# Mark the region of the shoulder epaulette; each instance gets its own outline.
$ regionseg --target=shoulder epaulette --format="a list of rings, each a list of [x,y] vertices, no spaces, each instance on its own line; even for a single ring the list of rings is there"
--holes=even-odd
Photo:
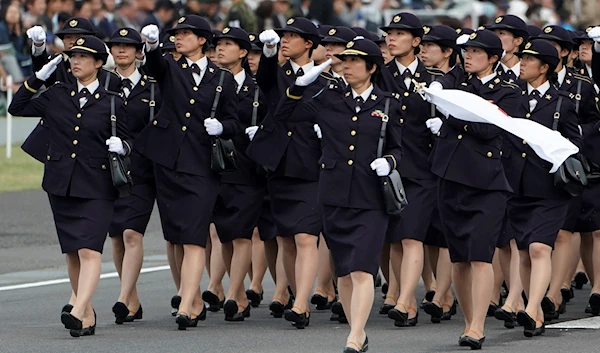
[[[440,76],[445,76],[445,74],[440,70],[428,69],[426,70],[428,74]]]
[[[219,67],[219,69],[220,69],[227,72],[231,73],[233,75],[232,71],[231,71],[228,69],[223,67]]]
[[[520,87],[516,84],[505,80],[503,80],[501,84],[501,86],[505,87],[509,87],[515,89],[519,89],[520,91]]]
[[[573,73],[573,77],[576,79],[583,81],[584,81],[591,84],[592,83],[590,78],[586,76],[581,75],[576,73]]]
[[[330,75],[324,74],[326,73],[321,73],[320,76],[330,81],[335,81],[337,84],[337,79],[336,79]]]

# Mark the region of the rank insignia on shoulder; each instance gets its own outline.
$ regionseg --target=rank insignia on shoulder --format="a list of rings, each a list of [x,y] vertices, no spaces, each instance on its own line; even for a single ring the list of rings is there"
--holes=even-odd
[[[377,98],[378,97],[374,94],[373,94],[369,97],[373,100],[376,100]]]
[[[551,95],[547,94],[546,96],[545,94],[545,99],[550,100],[551,100]]]
[[[188,67],[187,63],[183,63],[182,66],[182,68],[186,69]]]
[[[420,73],[418,72],[416,73],[415,74],[414,76],[417,78],[420,78]]]
[[[568,80],[565,80],[566,83],[570,85],[571,83],[571,81],[567,79]]]
[[[346,92],[345,95],[347,97],[349,97],[351,92]]]
[[[214,72],[214,68],[210,67],[212,68],[209,68],[209,72],[212,73]]]
[[[145,81],[140,81],[140,84],[143,86],[145,86]]]
[[[500,83],[500,79],[498,78],[497,77],[494,81],[495,84],[496,82],[496,84]]]
[[[492,84],[490,84],[488,85],[489,89],[493,89],[494,87],[494,85]]]
[[[398,77],[399,74],[397,70],[396,72],[394,72],[393,76],[396,77]]]
[[[248,92],[249,91],[249,87],[247,86],[243,86],[243,90],[244,92]]]

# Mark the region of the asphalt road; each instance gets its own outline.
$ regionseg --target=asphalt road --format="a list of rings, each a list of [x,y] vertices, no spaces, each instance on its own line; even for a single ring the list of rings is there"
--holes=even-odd
[[[139,352],[150,353],[187,351],[217,353],[221,352],[280,353],[296,352],[317,353],[341,352],[350,327],[329,321],[330,313],[313,311],[310,326],[303,330],[297,330],[282,319],[275,319],[269,315],[268,302],[273,292],[274,286],[268,274],[264,283],[266,299],[260,307],[252,310],[250,318],[241,323],[225,323],[223,313],[209,313],[206,321],[200,322],[199,327],[183,332],[178,331],[170,312],[169,300],[175,291],[169,271],[162,270],[141,275],[138,288],[144,310],[144,320],[119,326],[115,324],[111,309],[118,295],[119,283],[115,277],[101,280],[93,303],[98,315],[98,325],[95,337],[71,338],[60,322],[60,309],[67,302],[70,291],[69,283],[63,283],[22,289],[4,290],[7,286],[66,278],[64,259],[58,247],[47,199],[42,191],[0,194],[0,353],[25,352]],[[456,352],[466,350],[457,345],[457,339],[464,326],[460,314],[441,324],[432,324],[426,314],[421,311],[419,325],[411,328],[395,328],[392,321],[377,313],[382,302],[381,293],[377,288],[376,302],[368,326],[370,352]],[[592,329],[547,329],[545,336],[529,339],[524,337],[520,328],[508,330],[499,322],[490,317],[487,324],[484,350],[488,352],[509,352],[514,351],[530,353],[567,352],[599,352],[600,331]],[[145,239],[146,255],[145,268],[166,265],[158,218],[154,215]],[[583,313],[589,291],[589,285],[577,292],[560,321],[568,321],[588,317]],[[103,273],[114,272],[110,255],[110,241],[105,246]],[[600,318],[593,318],[585,327],[600,327]],[[201,288],[206,288],[208,278],[204,276]],[[419,295],[424,293],[421,285]]]

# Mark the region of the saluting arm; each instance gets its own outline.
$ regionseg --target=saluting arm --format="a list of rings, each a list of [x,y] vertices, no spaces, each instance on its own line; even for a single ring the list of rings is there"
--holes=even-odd
[[[145,43],[146,59],[145,69],[159,82],[163,81],[167,73],[168,66],[166,60],[158,49],[159,45],[158,39],[159,35],[159,28],[155,25],[151,24],[144,27],[141,32],[146,41]]]
[[[14,96],[12,101],[7,111],[13,116],[28,117],[44,117],[46,109],[50,101],[48,97],[50,88],[35,99],[31,99],[45,83],[39,79],[32,75],[19,89]]]
[[[279,69],[277,51],[277,46],[276,46],[280,39],[276,32],[272,30],[265,30],[259,36],[259,40],[264,43],[263,52],[261,55],[260,65],[256,74],[256,81],[262,91],[266,93],[277,88],[277,73]]]

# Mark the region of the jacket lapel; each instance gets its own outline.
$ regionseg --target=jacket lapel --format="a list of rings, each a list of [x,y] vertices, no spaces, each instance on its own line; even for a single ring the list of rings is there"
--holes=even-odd
[[[102,85],[100,85],[96,90],[95,92],[91,94],[86,103],[83,107],[83,109],[86,109],[93,105],[98,101],[105,95],[106,95],[106,91]]]
[[[350,85],[345,89],[343,96],[343,101],[351,108],[353,112],[355,112],[356,106],[356,102],[353,96]]]
[[[185,56],[180,56],[182,57],[178,60],[178,64],[181,68],[183,72],[183,75],[191,82],[193,86],[196,86],[196,84],[192,74],[192,72],[186,59]]]
[[[219,68],[208,59],[208,64],[206,68],[203,76],[199,86],[201,87],[205,85],[214,79],[219,71]]]
[[[538,99],[538,102],[535,107],[533,111],[534,112],[541,110],[556,99],[557,99],[557,94],[551,90],[549,89],[543,96]]]
[[[285,80],[284,78],[284,83],[285,87],[289,87],[295,80],[295,74],[289,59],[282,67],[282,70],[284,74]]]
[[[361,112],[370,111],[382,98],[383,100],[383,91],[379,90],[375,85],[368,99],[363,104],[361,108]]]
[[[134,97],[144,92],[147,88],[149,84],[147,77],[147,75],[143,75],[139,82],[134,87],[127,98],[127,100],[131,100]]]
[[[77,109],[80,109],[80,106],[78,94],[78,88],[76,83],[74,84],[73,85],[72,83],[67,86],[65,86],[65,89],[68,90],[69,95],[71,98],[72,103],[76,106]]]
[[[251,76],[247,73],[246,72],[246,77],[243,84],[240,88],[238,95],[238,97],[240,101],[246,97],[249,96],[253,96],[255,91],[255,84]]]

